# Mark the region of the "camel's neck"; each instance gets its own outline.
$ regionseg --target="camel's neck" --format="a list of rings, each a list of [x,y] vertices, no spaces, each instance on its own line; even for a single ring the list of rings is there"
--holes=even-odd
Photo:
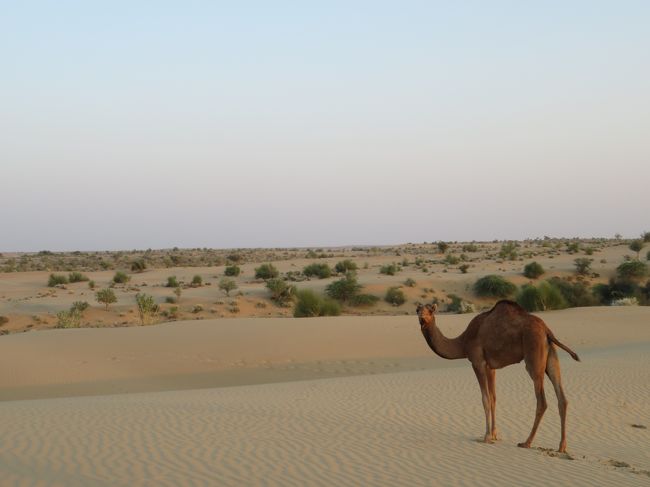
[[[421,325],[421,330],[430,348],[438,355],[446,359],[458,359],[467,357],[462,342],[462,335],[452,339],[445,337],[436,326],[435,321],[430,322],[432,323]]]

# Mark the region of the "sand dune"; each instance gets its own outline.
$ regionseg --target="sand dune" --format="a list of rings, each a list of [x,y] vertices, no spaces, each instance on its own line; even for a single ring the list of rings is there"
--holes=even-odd
[[[554,454],[559,438],[559,419],[552,387],[547,387],[549,406],[532,450],[515,447],[528,434],[536,406],[531,382],[521,364],[497,372],[497,420],[503,440],[491,446],[477,441],[483,434],[483,416],[478,386],[467,361],[444,361],[427,350],[413,316],[394,318],[351,317],[307,320],[247,320],[187,322],[140,328],[62,330],[12,335],[0,338],[0,387],[5,400],[0,402],[0,486],[68,486],[355,485],[647,485],[650,480],[650,309],[633,307],[576,309],[542,314],[557,336],[581,354],[581,364],[561,355],[565,388],[569,399],[568,436],[569,457]],[[459,333],[470,316],[439,316],[440,327],[450,336]],[[218,388],[220,374],[230,374],[230,384],[258,384]],[[105,394],[115,391],[132,393],[58,398],[65,394]]]

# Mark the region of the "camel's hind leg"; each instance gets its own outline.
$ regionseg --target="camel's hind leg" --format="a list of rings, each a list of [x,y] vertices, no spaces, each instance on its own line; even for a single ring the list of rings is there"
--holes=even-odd
[[[490,419],[491,419],[491,403],[488,383],[486,363],[483,363],[479,365],[472,364],[481,390],[482,400],[485,414],[486,430],[484,440],[487,443],[491,443],[492,439]]]
[[[547,408],[547,404],[544,391],[544,372],[546,367],[547,347],[543,346],[529,354],[531,355],[525,357],[526,364],[526,368],[533,381],[537,403],[534,423],[531,431],[526,441],[517,445],[521,447],[530,448],[543,415]]]
[[[487,376],[489,396],[490,401],[491,417],[491,436],[492,440],[498,440],[498,434],[496,426],[496,373],[495,369],[487,367]]]
[[[554,345],[549,343],[548,357],[546,367],[546,372],[553,385],[558,401],[558,406],[561,422],[561,438],[558,450],[560,452],[566,452],[566,416],[568,403],[562,387],[559,361]]]

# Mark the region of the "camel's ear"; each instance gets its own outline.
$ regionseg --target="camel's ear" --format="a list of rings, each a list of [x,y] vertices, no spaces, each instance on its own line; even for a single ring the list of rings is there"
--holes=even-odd
[[[437,311],[437,305],[436,303],[432,303],[431,306],[433,312]]]

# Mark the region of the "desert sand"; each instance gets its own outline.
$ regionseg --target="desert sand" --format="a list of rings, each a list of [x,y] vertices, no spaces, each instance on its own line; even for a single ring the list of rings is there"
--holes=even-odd
[[[0,486],[15,486],[363,485],[649,485],[650,474],[650,307],[594,307],[539,313],[559,339],[581,354],[579,364],[560,351],[563,379],[569,402],[567,456],[554,454],[560,434],[555,396],[547,380],[549,406],[532,449],[518,449],[516,443],[526,438],[534,416],[535,401],[531,382],[521,364],[497,371],[497,419],[502,439],[497,444],[482,444],[483,416],[478,385],[467,360],[445,361],[428,350],[414,316],[351,316],[297,320],[288,318],[182,321],[149,327],[69,329],[13,334],[0,338],[0,431]],[[453,337],[462,331],[473,315],[440,315],[437,322],[444,333]]]

